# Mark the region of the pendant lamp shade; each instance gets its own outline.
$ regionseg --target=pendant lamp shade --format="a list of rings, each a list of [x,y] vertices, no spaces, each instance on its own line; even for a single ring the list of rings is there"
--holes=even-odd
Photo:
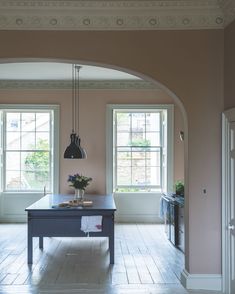
[[[78,115],[79,109],[79,72],[81,68],[81,67],[73,63],[72,68],[72,131],[70,135],[70,144],[66,149],[64,153],[64,158],[69,159],[82,159],[87,158],[87,156],[86,151],[82,148],[80,144],[81,142],[79,135],[77,134],[79,131],[79,119]]]

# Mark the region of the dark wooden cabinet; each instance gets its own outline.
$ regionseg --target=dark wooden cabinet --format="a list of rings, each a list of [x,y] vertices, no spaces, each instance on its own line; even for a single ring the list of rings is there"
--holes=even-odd
[[[177,247],[183,252],[184,252],[184,238],[185,234],[184,223],[184,198],[180,196],[169,194],[165,195],[164,193],[162,196],[162,200],[166,202],[164,202],[165,213],[163,214],[165,217],[166,232],[169,240]]]
[[[177,241],[177,246],[180,250],[184,252],[184,238],[185,234],[184,223],[184,208],[183,206],[178,204],[177,207],[177,215],[178,225],[176,235],[177,233],[177,237],[178,243]]]
[[[177,211],[177,207],[174,202],[170,202],[170,209],[169,207],[170,215],[170,241],[175,245],[179,244],[178,243],[178,224]]]

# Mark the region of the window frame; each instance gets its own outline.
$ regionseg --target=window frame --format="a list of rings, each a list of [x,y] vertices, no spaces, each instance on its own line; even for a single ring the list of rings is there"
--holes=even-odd
[[[116,193],[120,194],[127,193],[148,193],[159,193],[154,191],[148,192],[144,192],[140,191],[136,192],[115,192],[115,180],[116,174],[114,174],[115,154],[115,136],[114,131],[115,125],[114,116],[114,112],[119,110],[123,112],[123,110],[132,112],[136,111],[143,112],[159,110],[160,111],[165,110],[167,113],[167,119],[165,123],[166,129],[166,137],[162,139],[166,142],[167,140],[166,154],[167,154],[165,163],[166,169],[166,174],[161,177],[165,177],[165,182],[162,178],[163,183],[160,192],[165,192],[173,190],[173,168],[174,164],[173,159],[174,146],[173,142],[174,134],[174,104],[108,104],[106,108],[106,193]]]
[[[51,170],[51,190],[47,190],[47,192],[52,193],[58,193],[59,189],[59,120],[60,106],[58,105],[50,104],[46,105],[42,104],[0,104],[1,133],[0,137],[1,157],[1,183],[1,192],[5,194],[36,194],[44,192],[43,188],[42,186],[42,191],[34,190],[7,190],[5,186],[6,166],[5,162],[6,158],[4,151],[6,144],[6,122],[2,122],[5,118],[4,112],[9,112],[13,111],[18,112],[31,112],[29,111],[35,112],[46,111],[51,112],[52,118],[50,122],[50,138],[51,142],[49,154],[50,158]]]

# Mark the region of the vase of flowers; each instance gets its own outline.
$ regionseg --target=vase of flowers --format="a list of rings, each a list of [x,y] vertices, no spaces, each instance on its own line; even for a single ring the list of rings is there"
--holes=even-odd
[[[92,180],[92,178],[88,177],[82,175],[77,173],[78,174],[70,175],[69,174],[68,181],[71,184],[69,185],[75,189],[75,193],[74,197],[77,201],[77,199],[82,200],[84,196],[85,189],[89,184]]]

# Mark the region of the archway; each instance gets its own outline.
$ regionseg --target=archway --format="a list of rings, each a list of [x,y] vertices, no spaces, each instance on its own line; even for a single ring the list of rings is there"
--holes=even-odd
[[[123,71],[124,72],[134,75],[142,79],[150,82],[156,85],[170,96],[176,103],[179,107],[183,116],[184,124],[185,142],[184,140],[185,147],[184,152],[185,162],[184,160],[185,168],[185,173],[186,199],[186,203],[185,201],[186,207],[186,217],[187,215],[188,208],[187,197],[188,192],[187,189],[187,172],[188,168],[187,153],[188,139],[187,132],[187,117],[185,109],[182,103],[178,97],[170,90],[165,86],[161,84],[153,79],[143,74],[137,73],[131,70],[126,69],[118,67],[111,65],[102,64],[96,63],[97,64],[91,63],[89,64],[91,64],[104,67]],[[186,242],[186,265],[187,263],[187,249],[188,251],[187,240]],[[187,235],[187,218],[186,220],[186,237]],[[73,61],[69,60],[68,63],[75,62]],[[84,62],[84,64],[88,64],[86,63]],[[81,64],[83,64],[82,61]],[[23,60],[26,61],[28,60]]]

